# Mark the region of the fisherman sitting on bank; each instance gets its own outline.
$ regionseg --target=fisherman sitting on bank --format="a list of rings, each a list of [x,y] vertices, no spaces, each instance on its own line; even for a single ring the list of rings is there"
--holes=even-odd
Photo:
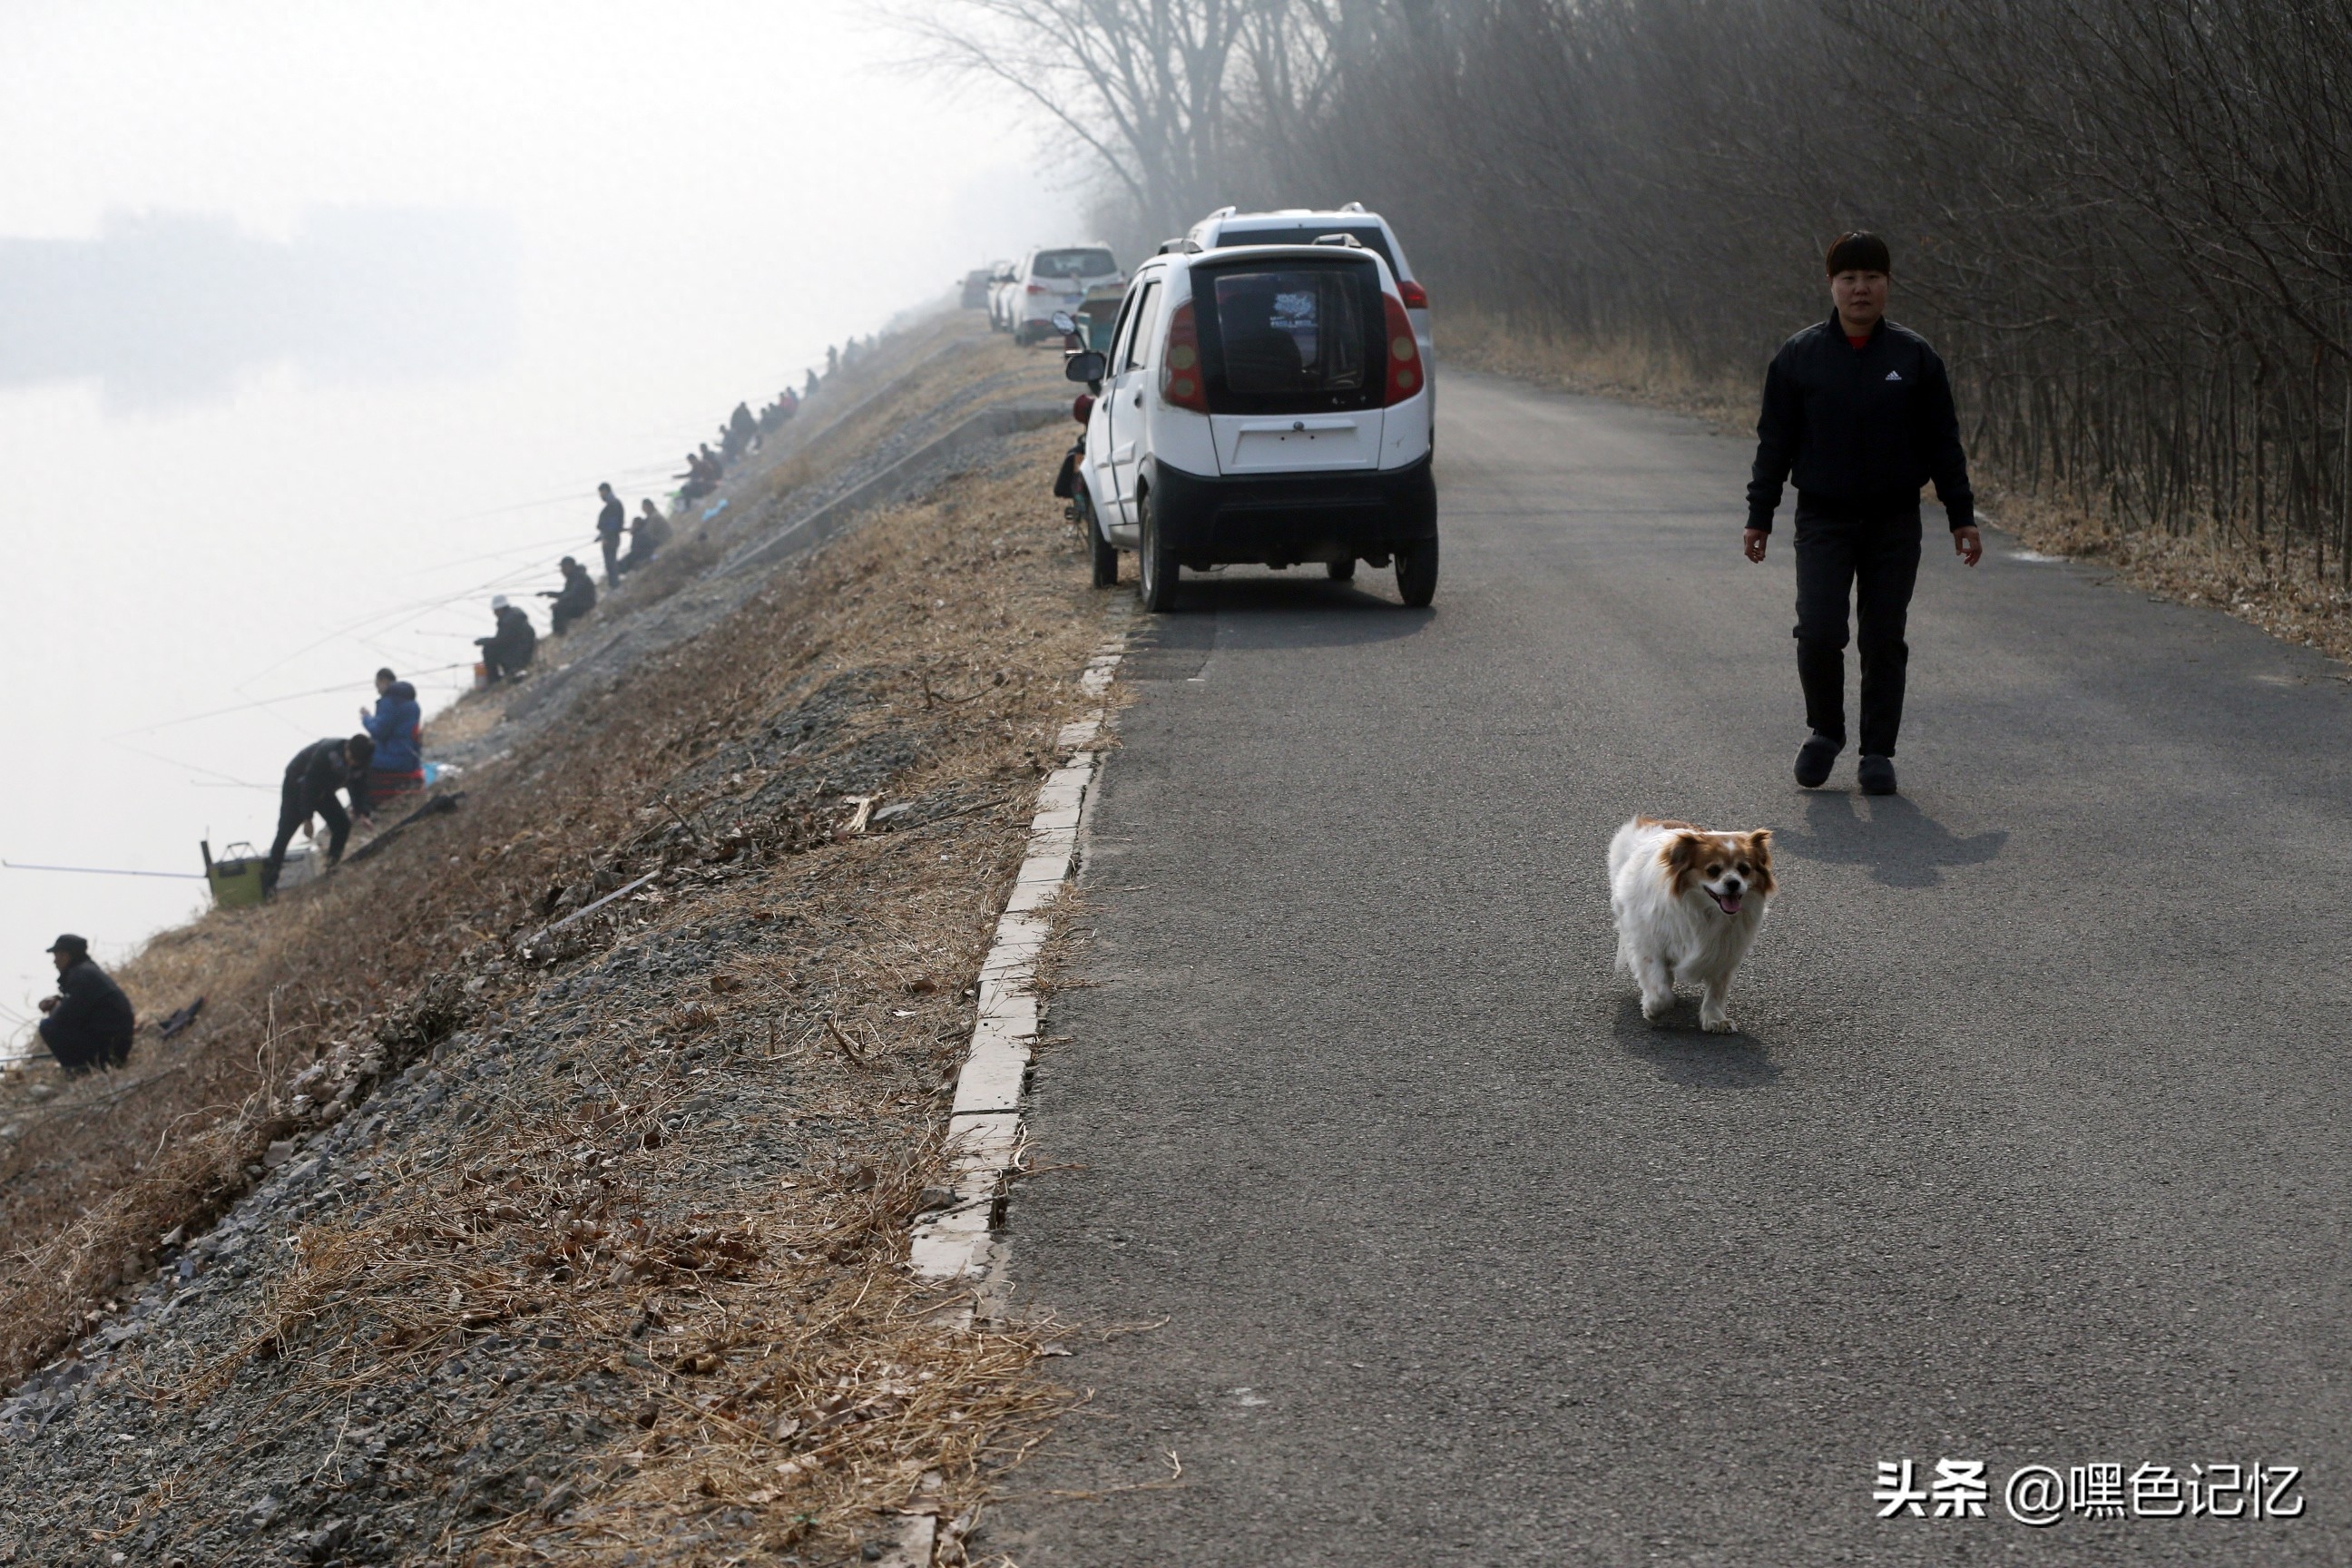
[[[529,668],[535,654],[537,635],[525,611],[511,605],[503,595],[491,600],[498,630],[491,637],[476,639],[477,646],[482,649],[482,664],[488,683],[515,679]]]
[[[672,535],[670,526],[651,499],[642,499],[640,513],[630,522],[631,547],[623,563],[625,570],[633,570],[649,562]]]
[[[58,973],[58,994],[40,1001],[39,1037],[67,1075],[79,1077],[94,1068],[112,1068],[127,1062],[136,1024],[132,1005],[116,982],[89,958],[87,940],[71,933],[60,935],[48,950]]]
[[[413,684],[398,679],[389,668],[378,669],[375,679],[379,698],[373,712],[361,709],[362,725],[375,744],[367,782],[368,799],[378,805],[424,790],[425,783],[421,748],[421,707]]]
[[[563,588],[553,591],[541,591],[541,595],[553,601],[551,609],[551,626],[552,635],[562,635],[568,627],[593,609],[598,596],[592,574],[572,557],[565,556],[560,563],[563,578]]]

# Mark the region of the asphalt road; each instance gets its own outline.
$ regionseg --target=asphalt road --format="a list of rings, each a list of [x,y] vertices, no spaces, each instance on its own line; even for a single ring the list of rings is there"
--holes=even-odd
[[[1745,445],[1664,415],[1456,374],[1444,385],[1441,479],[1444,572],[1432,611],[1402,609],[1386,574],[1346,588],[1301,573],[1187,579],[1187,608],[1150,625],[1087,844],[1085,985],[1056,995],[1034,1088],[1037,1165],[1007,1212],[1016,1302],[1063,1322],[1061,1380],[1094,1396],[1015,1479],[983,1544],[1028,1568],[1141,1565],[2352,1561],[2352,1434],[2347,1425],[2347,1003],[2352,692],[2329,664],[2215,614],[2157,603],[2083,567],[2026,562],[2001,534],[1972,574],[1946,553],[1930,508],[1897,799],[1853,794],[1851,752],[1824,792],[1801,792],[1787,521],[1764,567],[1738,555]],[[1634,811],[1776,831],[1782,891],[1731,996],[1738,1036],[1700,1034],[1694,1000],[1653,1029],[1612,967],[1604,846]],[[2001,1493],[2019,1467],[2301,1466],[2304,1517],[2012,1521]],[[1876,1519],[1877,1465],[1911,1459],[1923,1486],[1942,1458],[1985,1462],[1987,1517]]]

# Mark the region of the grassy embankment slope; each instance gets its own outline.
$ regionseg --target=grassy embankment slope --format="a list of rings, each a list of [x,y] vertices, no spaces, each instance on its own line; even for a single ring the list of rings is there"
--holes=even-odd
[[[2209,530],[2175,532],[2159,529],[2124,530],[2092,507],[2043,496],[1997,471],[1972,474],[1986,518],[2029,549],[2109,565],[2127,584],[2166,598],[2219,608],[2287,641],[2314,647],[2340,659],[2352,659],[2352,595],[2339,583],[2315,576],[2309,561],[2257,548],[2258,541],[2218,537]],[[1752,380],[1707,374],[1684,360],[1650,352],[1580,342],[1475,310],[1453,310],[1441,313],[1439,350],[1445,362],[1568,391],[1618,398],[1696,416],[1729,434],[1753,439],[1762,367]],[[1727,515],[1738,511],[1739,497],[1726,496]]]
[[[761,540],[842,525],[820,506],[983,405],[1061,400],[1051,355],[1014,351],[960,316],[916,326],[835,380],[728,491],[730,506],[545,653],[531,683],[468,700],[435,723],[427,749],[472,760],[462,810],[415,825],[381,853],[263,910],[216,913],[158,939],[121,976],[147,1018],[205,993],[204,1022],[168,1046],[145,1033],[128,1073],[68,1085],[11,1084],[0,1161],[0,1368],[12,1379],[50,1364],[0,1411],[0,1502],[23,1561],[80,1561],[100,1541],[139,1561],[236,1562],[289,1550],[319,1561],[694,1561],[764,1551],[834,1555],[873,1535],[918,1490],[950,1518],[974,1504],[1053,1398],[1026,1379],[1031,1341],[936,1327],[901,1265],[907,1226],[937,1180],[939,1135],[972,1014],[972,981],[1024,847],[1031,800],[1101,626],[1102,605],[1045,486],[1067,427],[977,441],[907,500],[775,564],[740,567]],[[647,884],[531,946],[531,933],[644,877]],[[877,796],[887,831],[846,832],[854,796]]]

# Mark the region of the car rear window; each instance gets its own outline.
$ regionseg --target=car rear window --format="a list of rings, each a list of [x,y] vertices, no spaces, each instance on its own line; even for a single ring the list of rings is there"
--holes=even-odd
[[[1383,305],[1377,270],[1368,260],[1335,258],[1330,261],[1286,261],[1272,266],[1238,265],[1195,268],[1193,290],[1209,401],[1214,413],[1290,413],[1378,406],[1386,372]]]
[[[1347,234],[1382,258],[1392,273],[1402,276],[1396,257],[1391,253],[1385,230],[1378,224],[1347,223],[1324,223],[1308,225],[1237,227],[1225,225],[1219,229],[1216,248],[1262,245],[1308,245],[1330,234]]]
[[[1106,249],[1085,248],[1040,252],[1034,258],[1031,269],[1033,278],[1079,279],[1115,276],[1118,269],[1111,253]]]

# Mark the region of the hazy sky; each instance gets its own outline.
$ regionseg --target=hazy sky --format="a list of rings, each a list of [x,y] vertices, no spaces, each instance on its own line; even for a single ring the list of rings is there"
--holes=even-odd
[[[850,0],[741,4],[0,4],[0,471],[7,489],[8,570],[0,575],[1,856],[10,860],[194,871],[198,837],[268,843],[283,763],[307,741],[351,730],[377,664],[415,673],[430,705],[461,681],[491,593],[551,583],[553,558],[589,542],[598,478],[648,495],[740,397],[758,405],[835,343],[942,291],[963,271],[1029,243],[1067,239],[1076,203],[1006,110],[894,68],[905,46]],[[111,956],[196,905],[202,885],[0,870],[0,1038],[45,988],[48,937],[72,928]]]

